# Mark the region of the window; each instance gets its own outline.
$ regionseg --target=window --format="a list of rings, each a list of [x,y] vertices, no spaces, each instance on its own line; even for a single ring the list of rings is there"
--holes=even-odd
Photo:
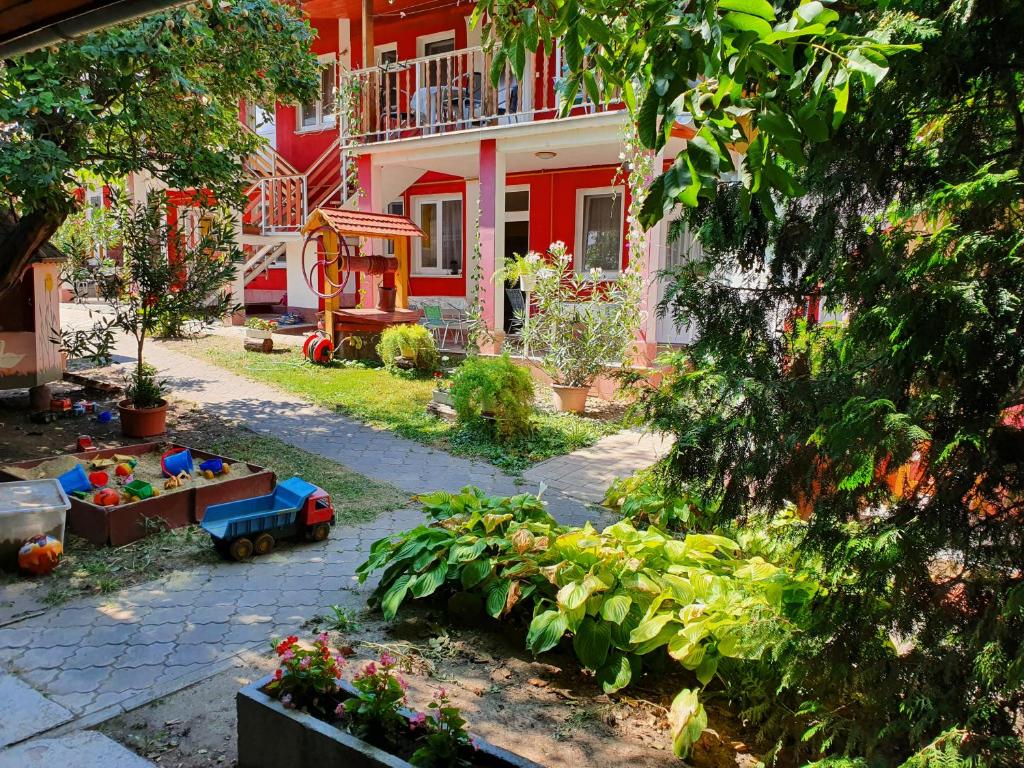
[[[398,199],[391,202],[386,206],[386,213],[394,215],[404,215],[404,199]],[[385,254],[388,256],[395,257],[395,242],[389,240],[384,242],[385,248]]]
[[[335,122],[336,104],[336,89],[337,67],[334,54],[326,54],[319,57],[321,78],[319,99],[310,103],[300,105],[297,111],[298,119],[298,130],[314,130],[333,126]]]
[[[583,273],[595,268],[600,269],[607,276],[617,275],[621,268],[622,251],[623,195],[618,189],[584,189],[577,192],[577,222],[576,267]]]
[[[418,53],[422,57],[440,56],[441,58],[428,60],[423,64],[426,81],[429,86],[447,85],[449,81],[449,57],[443,57],[443,54],[455,52],[455,43],[454,30],[430,35],[421,36],[417,38]]]
[[[414,208],[416,221],[424,233],[422,238],[414,239],[413,273],[423,275],[461,275],[463,256],[463,203],[460,197],[436,197],[415,199]]]

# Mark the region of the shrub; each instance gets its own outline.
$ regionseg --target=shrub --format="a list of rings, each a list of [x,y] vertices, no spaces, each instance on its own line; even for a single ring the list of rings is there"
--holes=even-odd
[[[719,522],[717,517],[718,501],[692,488],[673,488],[669,486],[656,468],[652,467],[613,481],[607,490],[602,503],[607,507],[620,513],[623,518],[639,529],[653,526],[666,531],[709,531]]]
[[[456,371],[452,380],[451,390],[459,420],[466,424],[478,424],[485,421],[485,416],[493,415],[495,431],[500,440],[507,441],[530,433],[534,390],[532,378],[528,370],[516,365],[506,355],[501,357],[471,357],[466,359]]]
[[[278,322],[256,317],[251,318],[247,318],[244,324],[246,328],[251,328],[257,330],[276,331],[278,327]]]
[[[392,373],[401,371],[397,364],[398,357],[402,357],[412,361],[413,370],[422,375],[432,374],[440,366],[440,359],[434,338],[430,330],[423,326],[404,324],[389,327],[381,335],[377,348],[377,352],[385,368]]]
[[[537,496],[490,497],[471,487],[458,494],[437,493],[419,497],[432,523],[376,542],[358,573],[362,581],[378,568],[386,569],[371,599],[390,620],[407,597],[423,598],[440,591],[471,590],[483,594],[487,612],[498,619],[519,608],[533,615],[525,641],[530,650],[538,654],[554,648],[568,634],[581,665],[594,671],[605,692],[612,693],[636,681],[646,663],[669,656],[694,674],[700,687],[708,686],[722,665],[754,663],[787,640],[819,588],[808,574],[772,564],[759,556],[745,556],[736,540],[715,534],[690,534],[680,541],[654,529],[639,531],[623,520],[599,533],[588,524],[582,528],[560,526],[547,513]],[[697,690],[685,689],[677,697],[670,716],[675,753],[685,755],[704,728],[706,717]]]
[[[158,379],[157,369],[148,363],[141,363],[127,376],[124,391],[126,399],[130,400],[133,406],[139,409],[159,407],[168,389],[165,381]]]

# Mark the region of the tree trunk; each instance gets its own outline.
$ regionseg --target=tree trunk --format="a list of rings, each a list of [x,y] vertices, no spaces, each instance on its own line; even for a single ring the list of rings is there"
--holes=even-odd
[[[0,297],[17,285],[39,248],[47,242],[65,220],[66,214],[54,209],[38,209],[27,212],[0,241]]]

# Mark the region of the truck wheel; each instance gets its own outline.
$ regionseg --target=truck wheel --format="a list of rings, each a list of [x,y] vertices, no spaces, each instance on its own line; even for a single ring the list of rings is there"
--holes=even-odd
[[[233,540],[229,547],[229,553],[233,559],[239,561],[247,559],[252,556],[254,547],[252,541],[244,537]]]
[[[309,531],[309,537],[314,541],[323,541],[328,537],[330,530],[330,526],[326,523],[320,523],[313,526]]]
[[[275,543],[274,537],[268,533],[262,533],[254,540],[254,554],[258,556],[268,554],[274,549]]]

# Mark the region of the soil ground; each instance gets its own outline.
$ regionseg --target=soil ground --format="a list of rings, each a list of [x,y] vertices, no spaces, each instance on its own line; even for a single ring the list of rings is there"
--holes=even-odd
[[[397,657],[409,682],[410,707],[423,710],[437,687],[444,686],[475,734],[546,766],[629,766],[633,768],[676,768],[682,764],[671,752],[665,712],[675,692],[688,683],[682,674],[651,675],[651,680],[621,696],[606,697],[592,679],[580,671],[571,654],[556,650],[534,660],[521,644],[523,633],[483,617],[455,624],[441,607],[411,606],[389,625],[370,612],[349,617],[347,631],[330,631],[332,647],[350,646],[354,652],[344,672],[348,678],[385,649]],[[274,656],[268,647],[266,655],[250,654],[240,659],[234,667],[198,685],[105,723],[99,730],[161,765],[191,768],[236,764],[234,695],[240,687],[274,670]],[[759,762],[736,735],[740,729],[723,711],[711,709],[710,728],[687,763],[698,768],[753,768]],[[318,626],[315,621],[297,634],[307,639],[331,623],[326,617]]]

